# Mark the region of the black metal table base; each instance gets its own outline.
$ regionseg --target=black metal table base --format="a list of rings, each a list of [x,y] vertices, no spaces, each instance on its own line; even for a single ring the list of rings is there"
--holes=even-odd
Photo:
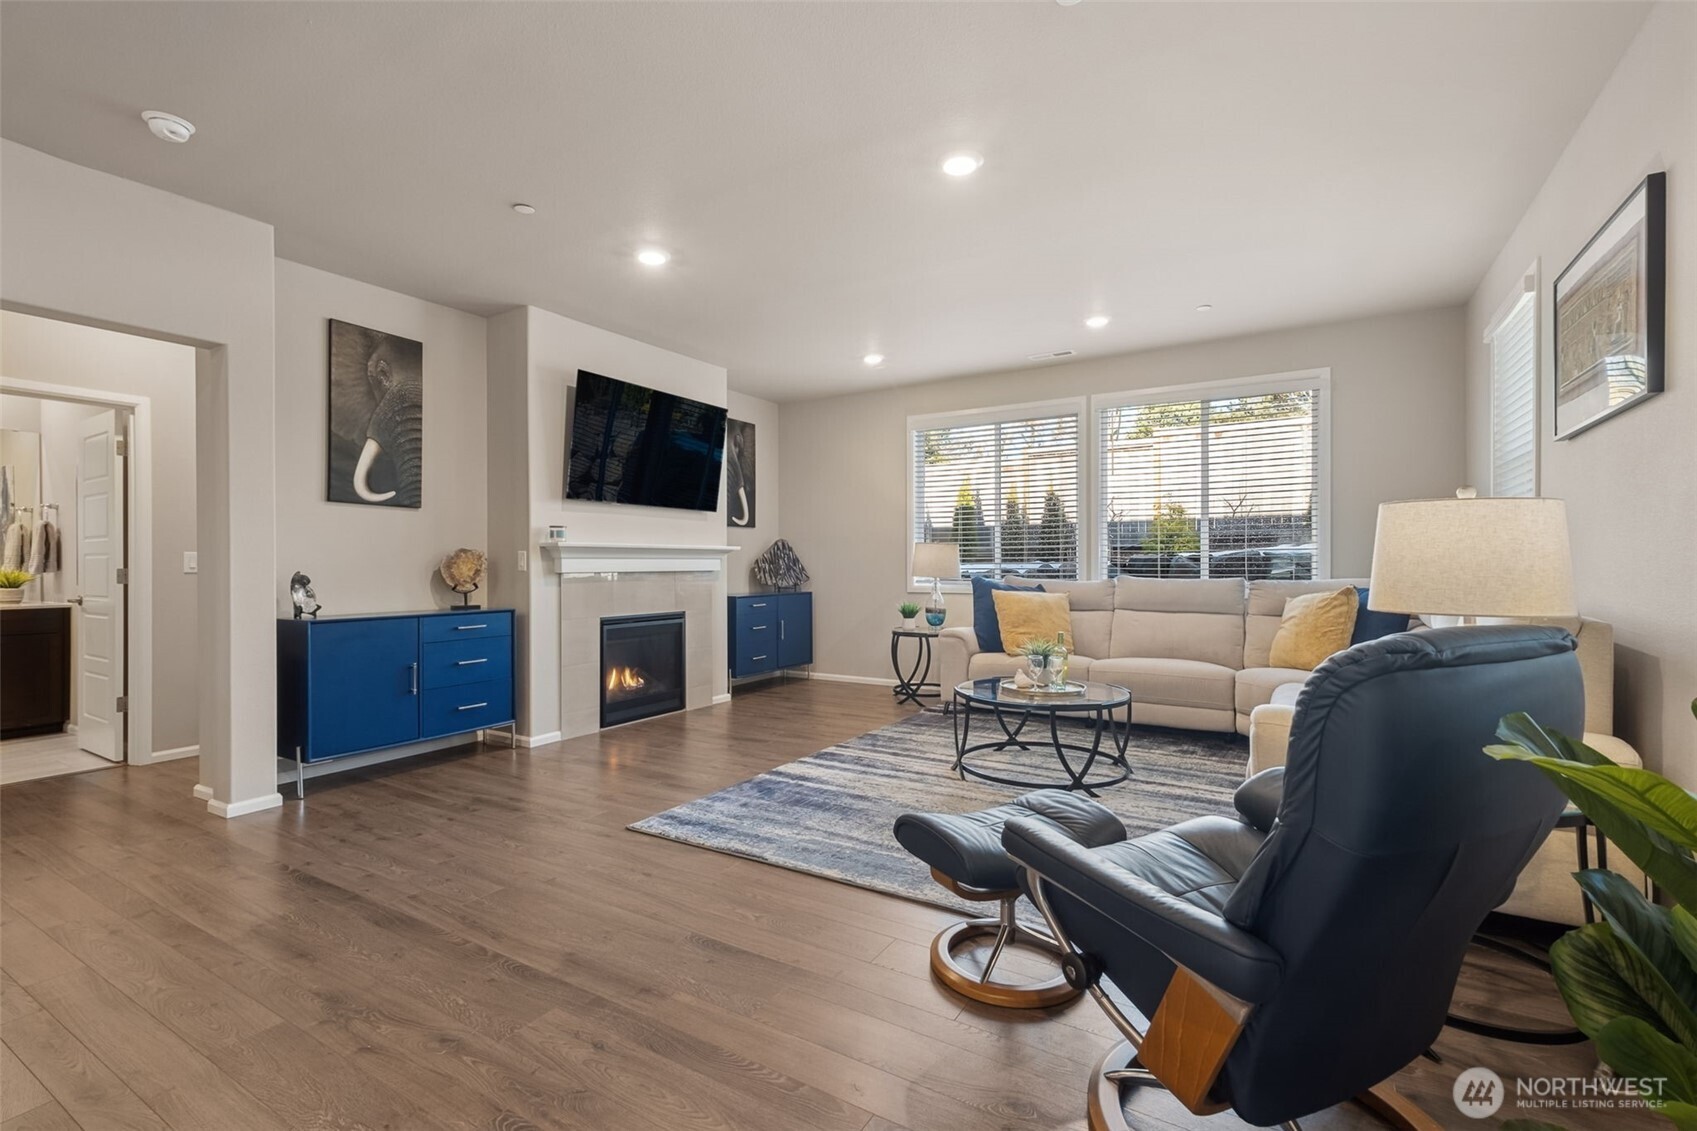
[[[1112,707],[1105,706],[1096,710],[1068,713],[1091,724],[1090,744],[1063,741],[1059,732],[1060,711],[1036,709],[1017,710],[1017,723],[1010,726],[1007,716],[1016,711],[976,704],[971,698],[960,698],[953,712],[957,751],[954,768],[963,781],[968,776],[993,783],[1028,789],[1061,788],[1097,796],[1096,791],[1126,781],[1132,772],[1127,760],[1129,728],[1117,725],[1112,718]],[[1051,749],[1068,780],[1064,781],[1013,778],[992,773],[968,763],[970,755],[987,751],[1032,750],[1034,745],[1021,737],[1033,715],[1048,715],[1049,733],[1047,744],[1038,738],[1037,743]],[[1002,730],[1003,738],[970,744],[970,730],[974,714],[990,714]],[[1090,773],[1101,763],[1107,766],[1111,775],[1090,779]],[[1068,753],[1083,757],[1076,767]],[[1110,738],[1109,749],[1103,751],[1103,736]]]
[[[910,703],[922,706],[920,698],[940,698],[940,684],[929,679],[932,662],[931,634],[898,630],[892,630],[890,655],[897,682],[892,691],[898,705]],[[917,649],[912,663],[905,671],[899,655],[899,646],[902,639],[910,637],[917,640]]]

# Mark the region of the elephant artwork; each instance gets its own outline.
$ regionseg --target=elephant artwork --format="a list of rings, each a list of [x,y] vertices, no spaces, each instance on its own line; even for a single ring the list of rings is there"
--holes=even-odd
[[[328,501],[420,509],[422,494],[422,343],[332,319],[329,325],[329,392]]]

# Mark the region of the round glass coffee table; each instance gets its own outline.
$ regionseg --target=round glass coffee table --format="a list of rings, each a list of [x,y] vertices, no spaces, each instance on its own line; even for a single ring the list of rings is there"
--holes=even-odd
[[[1132,774],[1126,756],[1130,730],[1114,722],[1112,712],[1131,703],[1131,692],[1123,686],[1094,682],[1074,683],[1075,691],[1060,693],[1017,689],[1000,676],[961,683],[954,689],[955,771],[961,776],[1022,788],[1064,788],[1096,796],[1094,791],[1124,782]],[[972,763],[972,756],[1036,748],[1051,750],[1066,778],[1037,780],[1004,775],[1000,764],[993,770]],[[974,743],[970,734],[974,719],[992,719],[1001,736]],[[1059,724],[1063,718],[1080,720],[1091,727],[1087,733],[1063,736]],[[1026,727],[1034,720],[1047,720],[1048,736],[1025,737]],[[1100,767],[1104,772],[1094,779],[1089,775]],[[1104,736],[1110,740],[1104,750]]]

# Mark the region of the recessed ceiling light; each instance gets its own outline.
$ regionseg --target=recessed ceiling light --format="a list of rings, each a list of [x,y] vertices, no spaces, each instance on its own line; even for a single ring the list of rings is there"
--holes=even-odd
[[[967,152],[959,152],[946,157],[942,164],[943,171],[948,175],[954,177],[963,177],[970,176],[978,170],[984,162],[983,157],[977,153]]]
[[[876,367],[882,364],[885,360],[885,356],[879,353],[868,353],[862,359],[864,364],[870,367]]]
[[[651,267],[657,267],[665,265],[671,257],[669,253],[659,248],[644,248],[638,252],[636,258],[641,264]]]
[[[141,116],[155,136],[163,140],[175,143],[186,143],[196,132],[194,125],[183,118],[166,112],[150,110],[143,112]]]
[[[1204,312],[1211,311],[1213,308],[1212,304],[1205,303],[1203,304],[1199,304],[1195,309],[1199,312]]]
[[[1062,6],[1073,6],[1079,3],[1081,0],[1056,0],[1057,3]]]
[[[1096,314],[1085,319],[1085,325],[1091,329],[1100,329],[1106,326],[1111,320],[1110,316],[1103,314]]]
[[[533,215],[537,211],[535,207],[526,203],[514,203],[511,207],[514,212],[521,215]]]

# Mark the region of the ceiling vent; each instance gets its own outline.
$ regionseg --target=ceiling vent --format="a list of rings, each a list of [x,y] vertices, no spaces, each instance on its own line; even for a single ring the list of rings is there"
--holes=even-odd
[[[1044,362],[1058,360],[1074,356],[1075,352],[1072,348],[1029,355],[1026,359],[1033,362]]]

